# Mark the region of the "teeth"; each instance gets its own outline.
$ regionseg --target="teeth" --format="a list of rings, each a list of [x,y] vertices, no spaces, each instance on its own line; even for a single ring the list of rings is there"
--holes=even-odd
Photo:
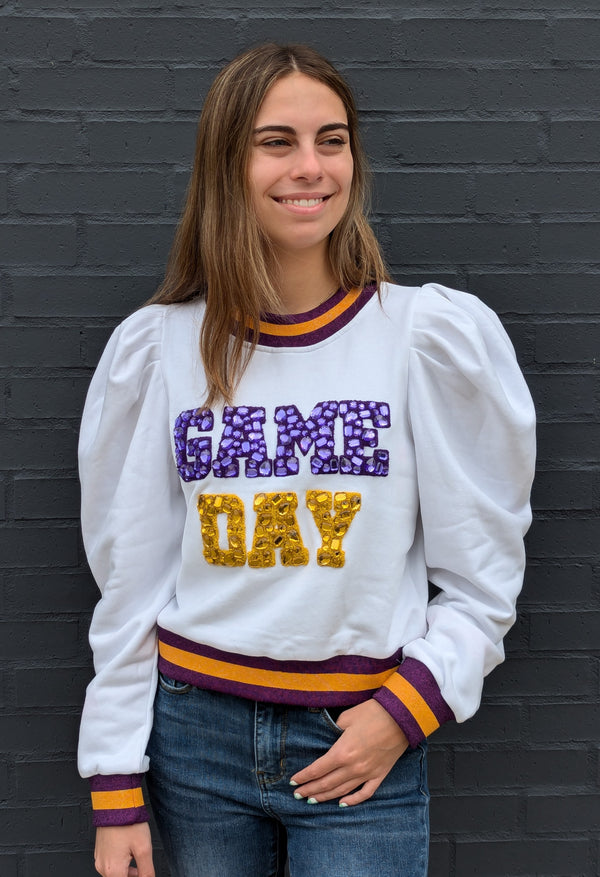
[[[288,204],[296,206],[305,207],[310,207],[315,206],[323,202],[325,200],[322,196],[321,198],[305,199],[280,199],[280,203]]]

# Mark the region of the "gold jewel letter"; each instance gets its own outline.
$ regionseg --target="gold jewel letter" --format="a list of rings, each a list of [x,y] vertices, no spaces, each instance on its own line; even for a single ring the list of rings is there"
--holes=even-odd
[[[252,549],[248,555],[248,565],[253,568],[270,567],[275,565],[275,549],[280,549],[281,565],[292,566],[306,565],[308,561],[308,552],[303,544],[295,514],[298,503],[297,495],[292,492],[282,493],[259,493],[254,496],[254,509],[256,513],[256,521]]]
[[[361,495],[357,493],[336,492],[333,498],[334,517],[330,512],[332,501],[332,495],[330,491],[307,490],[306,501],[307,507],[311,512],[322,539],[322,544],[317,553],[317,565],[339,568],[344,566],[345,560],[345,553],[342,549],[342,541],[360,507],[361,501]]]
[[[205,494],[199,494],[197,505],[201,523],[201,530],[204,549],[203,553],[208,563],[222,566],[233,567],[244,566],[246,559],[244,506],[242,500],[235,495]],[[222,549],[219,545],[219,538],[218,517],[221,513],[227,516],[227,533],[228,549]]]

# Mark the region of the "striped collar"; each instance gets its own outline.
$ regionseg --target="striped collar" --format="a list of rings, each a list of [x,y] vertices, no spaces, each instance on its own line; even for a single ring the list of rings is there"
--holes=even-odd
[[[370,300],[376,292],[376,285],[370,285],[361,290],[355,288],[349,291],[340,289],[319,306],[304,313],[287,315],[265,314],[259,325],[260,330],[258,344],[273,347],[301,347],[313,345],[330,337],[350,322],[353,318]]]

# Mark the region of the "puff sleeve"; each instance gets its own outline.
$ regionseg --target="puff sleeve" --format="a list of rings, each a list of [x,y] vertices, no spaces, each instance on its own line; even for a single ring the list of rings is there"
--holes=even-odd
[[[146,746],[150,731],[157,672],[156,618],[174,594],[184,522],[185,508],[171,452],[168,410],[160,363],[162,326],[166,308],[152,305],[137,312],[118,327],[109,341],[88,391],[80,435],[79,461],[82,490],[82,532],[89,564],[102,595],[93,615],[90,636],[96,674],[87,691],[80,732],[79,769],[82,776],[90,778],[95,825],[124,824],[147,820],[140,784],[141,774],[147,769]]]
[[[441,590],[428,606],[426,633],[403,648],[404,661],[375,697],[402,726],[412,746],[452,716],[460,723],[472,715],[479,706],[484,677],[504,658],[502,639],[515,620],[515,603],[522,584],[525,561],[523,539],[531,520],[529,497],[535,459],[534,408],[511,344],[496,315],[474,296],[431,284],[421,289],[415,307],[409,363],[408,408],[415,449],[423,544],[429,580]]]

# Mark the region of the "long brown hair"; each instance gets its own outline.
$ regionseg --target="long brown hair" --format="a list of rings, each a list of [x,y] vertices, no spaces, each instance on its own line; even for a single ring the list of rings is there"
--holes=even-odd
[[[252,206],[247,176],[254,120],[268,91],[279,79],[294,72],[301,72],[327,85],[341,100],[347,113],[350,146],[355,164],[347,211],[329,237],[329,261],[339,286],[348,289],[389,279],[377,242],[366,220],[368,164],[358,137],[358,116],[352,92],[336,69],[313,49],[302,45],[279,45],[271,43],[248,49],[232,61],[218,74],[207,95],[198,125],[194,164],[181,217],[170,255],[164,280],[150,303],[178,303],[202,296],[206,299],[206,311],[201,333],[200,348],[208,383],[207,406],[221,398],[229,402],[257,343],[260,314],[282,310],[274,279],[269,243],[261,231]],[[248,324],[255,328],[251,345],[246,345]]]

